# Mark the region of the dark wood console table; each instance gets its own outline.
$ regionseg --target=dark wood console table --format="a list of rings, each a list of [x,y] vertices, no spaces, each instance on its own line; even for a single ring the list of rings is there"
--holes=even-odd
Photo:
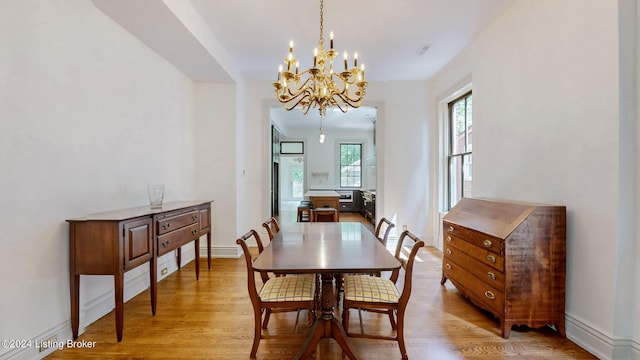
[[[78,338],[79,318],[79,297],[80,275],[114,275],[115,308],[117,340],[122,341],[123,325],[123,302],[124,272],[148,262],[150,267],[150,289],[152,314],[155,315],[157,299],[156,285],[157,279],[157,258],[173,250],[178,250],[178,267],[180,267],[180,247],[195,240],[196,278],[199,278],[199,238],[207,234],[207,256],[209,270],[211,266],[211,201],[177,201],[163,204],[162,208],[152,208],[145,206],[113,211],[91,214],[81,218],[67,220],[70,226],[69,239],[71,324],[74,339]]]

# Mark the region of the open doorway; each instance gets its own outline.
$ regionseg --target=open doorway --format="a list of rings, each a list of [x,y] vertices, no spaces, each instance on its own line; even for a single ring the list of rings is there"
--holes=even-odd
[[[305,178],[305,165],[304,156],[300,155],[281,155],[280,162],[279,175],[280,181],[279,185],[280,203],[280,222],[296,222],[297,208],[301,200],[304,200]]]

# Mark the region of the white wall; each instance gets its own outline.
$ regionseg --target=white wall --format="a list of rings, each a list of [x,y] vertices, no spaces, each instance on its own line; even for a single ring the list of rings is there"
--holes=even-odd
[[[632,355],[631,340],[638,349],[638,328],[628,321],[630,315],[638,316],[637,279],[630,275],[635,274],[638,250],[634,250],[634,221],[637,217],[634,201],[626,190],[637,191],[638,181],[628,175],[637,174],[637,155],[626,156],[620,153],[628,149],[637,149],[638,137],[625,136],[628,123],[621,114],[621,78],[631,75],[620,67],[619,49],[618,7],[613,2],[573,0],[526,0],[518,2],[480,34],[469,49],[431,81],[435,105],[439,100],[438,95],[443,94],[472,74],[474,98],[474,195],[567,205],[567,336],[601,358],[627,358]],[[625,250],[632,250],[636,258],[625,256]]]
[[[426,81],[402,81],[398,82],[369,83],[365,105],[378,106],[377,131],[377,142],[378,166],[376,170],[377,208],[377,216],[386,216],[394,219],[399,226],[406,224],[410,230],[428,242],[432,240],[431,231],[427,231],[429,219],[428,208],[429,198],[427,189],[429,182],[428,175],[429,141],[425,140],[433,121],[428,118],[430,106],[427,102],[428,87]],[[247,85],[246,133],[247,153],[247,176],[252,176],[251,185],[246,187],[253,205],[248,210],[249,226],[256,228],[269,216],[270,209],[269,124],[269,106],[280,106],[274,98],[272,86],[270,82],[254,82]],[[261,199],[259,211],[253,200]],[[313,171],[310,161],[307,160],[308,171]],[[262,151],[258,152],[258,144],[262,145]]]
[[[285,132],[286,140],[301,140],[305,142],[306,180],[306,186],[305,190],[314,189],[340,189],[340,180],[338,171],[339,165],[339,144],[346,142],[357,142],[363,144],[363,162],[373,151],[373,130],[369,131],[326,129],[323,130],[325,135],[325,142],[321,144],[319,141],[319,129],[310,132],[301,130]],[[376,187],[376,169],[363,166],[362,172],[363,176],[361,189],[371,189]]]
[[[1,219],[4,231],[1,239],[0,265],[4,278],[0,300],[0,339],[42,339],[46,332],[57,331],[59,341],[70,335],[68,252],[68,226],[64,221],[90,213],[147,204],[146,183],[166,183],[165,200],[198,199],[200,195],[196,188],[196,163],[208,162],[206,154],[197,154],[195,145],[194,94],[192,82],[96,9],[90,1],[55,1],[22,0],[4,2],[0,16],[0,163]],[[90,303],[106,303],[107,307],[95,311],[108,312],[113,305],[113,279],[106,276],[82,276],[81,281],[81,311],[86,311]],[[147,266],[142,266],[127,273],[125,279],[129,286],[132,279],[145,279],[132,291],[124,291],[127,299],[148,285]],[[81,328],[92,318],[81,314]],[[37,349],[31,349],[24,357],[37,357]],[[0,348],[0,358],[14,351]],[[174,262],[171,257],[160,261]]]

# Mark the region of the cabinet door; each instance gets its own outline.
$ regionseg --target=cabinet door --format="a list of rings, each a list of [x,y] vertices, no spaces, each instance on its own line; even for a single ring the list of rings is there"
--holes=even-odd
[[[200,209],[200,231],[203,232],[207,232],[210,227],[210,206],[208,206]]]
[[[152,257],[153,253],[152,228],[152,217],[123,223],[123,237],[124,259],[125,270],[129,270],[138,266],[146,262]]]

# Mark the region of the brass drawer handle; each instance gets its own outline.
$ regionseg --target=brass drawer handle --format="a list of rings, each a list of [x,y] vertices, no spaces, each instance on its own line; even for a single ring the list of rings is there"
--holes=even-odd
[[[162,241],[162,246],[165,247],[169,245],[169,241],[168,240],[163,242]]]
[[[492,241],[487,239],[485,239],[483,243],[485,247],[490,248],[492,247]]]
[[[487,258],[488,261],[495,264],[496,262],[496,257],[492,255],[488,255]]]
[[[447,248],[445,251],[446,254],[451,255],[452,253],[451,249]]]
[[[495,294],[492,292],[487,290],[484,294],[488,299],[495,300]]]
[[[162,225],[162,228],[165,230],[169,228],[170,227],[170,223],[166,223]]]
[[[193,219],[194,221],[198,219],[199,218],[195,215],[193,215],[192,217],[192,221]]]
[[[451,236],[447,236],[447,242],[451,243],[452,241],[452,240]]]
[[[197,234],[198,231],[195,229],[193,230],[192,231],[193,236],[194,235]]]
[[[488,277],[492,280],[496,280],[496,277],[494,273],[492,272],[487,272]]]
[[[453,226],[449,226],[449,227],[448,231],[451,232],[455,231],[454,230],[454,227]]]
[[[446,265],[445,263],[445,267],[447,270],[451,270],[452,266],[448,263]]]

